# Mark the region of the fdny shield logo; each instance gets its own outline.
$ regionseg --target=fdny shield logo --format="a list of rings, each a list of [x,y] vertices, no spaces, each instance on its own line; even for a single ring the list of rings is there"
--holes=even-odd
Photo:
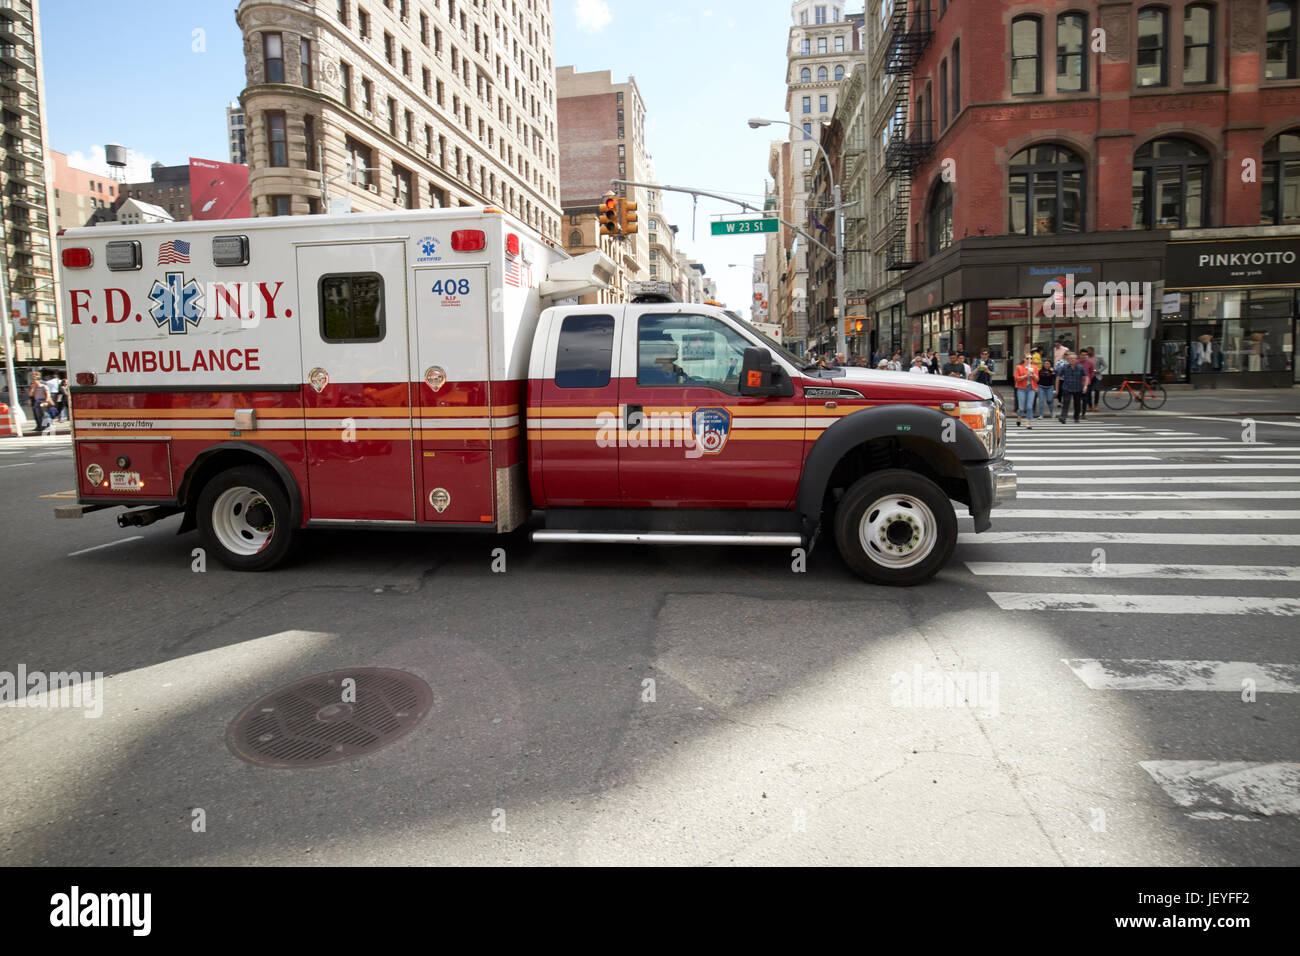
[[[183,272],[168,272],[165,276],[165,282],[155,281],[148,295],[155,303],[150,309],[150,314],[159,328],[167,325],[169,334],[184,334],[189,326],[197,327],[203,315],[204,298],[201,286],[192,278],[187,283]]]
[[[721,451],[726,443],[730,429],[731,415],[725,408],[699,408],[692,415],[692,426],[696,443],[704,453],[715,454]]]

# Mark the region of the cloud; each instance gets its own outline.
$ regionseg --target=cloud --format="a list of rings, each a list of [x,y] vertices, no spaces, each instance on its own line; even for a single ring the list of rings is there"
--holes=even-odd
[[[604,29],[612,19],[612,15],[608,5],[604,0],[575,0],[574,11],[580,30],[590,33],[597,33]]]
[[[78,150],[67,153],[68,164],[72,167],[94,173],[110,179],[114,173],[106,162],[104,146],[94,145],[85,152]],[[153,156],[141,154],[133,150],[128,150],[125,177],[125,182],[143,182],[151,180],[151,165],[156,160]]]

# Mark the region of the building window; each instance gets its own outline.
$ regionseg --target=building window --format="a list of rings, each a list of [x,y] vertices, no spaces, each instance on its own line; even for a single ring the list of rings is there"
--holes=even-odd
[[[828,71],[826,67],[823,66],[818,68],[817,75],[818,82],[826,82],[828,79]]]
[[[353,104],[352,99],[352,71],[350,65],[341,61],[340,64],[340,80],[342,96],[342,102],[347,108],[351,109]]]
[[[804,139],[812,139],[812,127],[811,123],[804,123],[802,127],[804,135]]]
[[[1289,225],[1300,224],[1300,127],[1274,137],[1266,143],[1263,150],[1261,224]]]
[[[273,166],[288,166],[285,116],[284,112],[269,112],[266,113],[269,155],[269,164]]]
[[[939,67],[939,104],[940,122],[939,131],[945,129],[948,124],[948,108],[949,104],[948,95],[948,61],[942,60]]]
[[[284,83],[284,67],[282,41],[282,35],[278,33],[263,33],[264,49],[265,81],[269,83]]]
[[[383,279],[377,272],[324,275],[319,281],[319,292],[321,335],[323,340],[330,343],[363,342],[376,342],[384,339],[384,310]]]
[[[309,88],[313,87],[312,76],[312,69],[311,46],[310,40],[303,38],[300,41],[300,60],[301,82],[304,87]]]
[[[951,183],[941,181],[935,190],[930,202],[928,217],[928,236],[929,246],[928,255],[934,255],[951,245],[954,237],[953,204]]]
[[[287,216],[291,215],[291,197],[287,195],[273,195],[268,197],[271,209],[272,216]]]
[[[367,117],[371,117],[373,109],[373,89],[371,80],[364,78],[361,80],[362,100],[362,107]]]
[[[571,247],[576,247],[582,245],[582,233],[578,230],[574,230],[570,233],[568,245]]]
[[[811,70],[805,66],[800,72],[800,83],[811,83]]]
[[[1138,12],[1137,67],[1137,83],[1138,87],[1161,86],[1167,85],[1166,60],[1167,36],[1167,13],[1163,8],[1145,7]]]
[[[1079,92],[1087,89],[1087,60],[1085,54],[1085,42],[1088,35],[1087,16],[1082,13],[1067,13],[1057,17],[1057,41],[1056,86],[1057,92]]]
[[[834,51],[838,53],[843,52],[845,48],[844,37],[842,35],[834,37]]]
[[[395,65],[395,51],[394,38],[392,34],[384,32],[384,53],[386,61],[391,65]]]
[[[1012,37],[1011,90],[1013,94],[1036,94],[1041,92],[1041,19],[1036,16],[1023,16],[1012,20]]]
[[[412,74],[412,64],[410,51],[406,48],[402,48],[401,53],[402,72],[405,77],[411,78]]]
[[[825,94],[818,97],[819,108],[819,112],[824,113],[828,111],[828,98]]]
[[[303,117],[304,131],[304,142],[306,154],[306,164],[308,169],[314,171],[319,169],[317,153],[317,148],[314,117],[309,114]]]
[[[1265,79],[1293,79],[1297,77],[1297,0],[1274,0],[1268,4],[1266,24],[1266,52]]]
[[[805,114],[811,114],[811,97],[805,95],[802,99],[802,112]]]
[[[1199,228],[1208,225],[1210,160],[1208,153],[1196,144],[1184,139],[1168,138],[1155,140],[1145,145],[1135,153],[1132,180],[1132,227],[1136,229],[1167,228]]]
[[[817,39],[817,50],[818,54],[823,54],[827,53],[827,40],[824,36]]]
[[[394,188],[393,197],[394,201],[399,207],[408,209],[413,208],[412,177],[411,172],[394,163],[392,169],[394,180]]]
[[[359,36],[363,39],[369,39],[371,34],[370,29],[370,18],[367,11],[359,7],[358,10],[358,30]]]
[[[952,51],[952,91],[951,100],[954,117],[961,111],[961,72],[960,41],[955,39]]]
[[[349,0],[338,0],[337,9],[337,18],[343,26],[349,26]]]
[[[804,167],[808,167],[811,165],[812,157],[812,149],[804,149],[804,161],[803,163]]]
[[[396,138],[398,134],[398,110],[396,98],[389,97],[387,101],[389,124],[389,132],[392,137]]]
[[[815,9],[815,24],[820,25],[826,23],[826,6],[817,6]]]
[[[1214,9],[1210,5],[1198,4],[1186,7],[1184,13],[1184,39],[1183,84],[1213,83],[1215,76],[1214,18]]]
[[[843,79],[845,70],[843,65],[836,65],[834,72],[834,78],[837,83]]]
[[[810,40],[807,38],[803,38],[801,46],[801,53],[804,55],[810,55]]]
[[[1052,145],[1040,145],[1023,150],[1012,157],[1009,167],[1009,231],[1016,234],[1037,235],[1084,232],[1084,162],[1076,154],[1064,148]]]
[[[371,186],[372,153],[370,148],[347,136],[345,143],[349,176],[349,182],[365,187]]]

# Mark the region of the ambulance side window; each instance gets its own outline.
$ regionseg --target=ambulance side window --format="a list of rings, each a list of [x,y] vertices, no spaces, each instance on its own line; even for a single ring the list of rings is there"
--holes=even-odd
[[[380,342],[385,337],[383,278],[377,273],[356,273],[352,274],[333,274],[322,276],[319,283],[320,318],[322,340],[332,343]]]
[[[642,314],[638,324],[638,386],[660,386],[707,387],[729,394],[739,394],[739,373],[745,349],[752,344],[718,319],[703,314]]]
[[[614,333],[614,318],[609,315],[571,315],[564,318],[560,330],[556,360],[555,385],[560,388],[603,388],[610,384]]]

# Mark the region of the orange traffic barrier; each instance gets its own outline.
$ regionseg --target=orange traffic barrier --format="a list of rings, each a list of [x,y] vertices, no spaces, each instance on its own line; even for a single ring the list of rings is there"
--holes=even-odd
[[[18,434],[13,420],[10,414],[9,408],[6,404],[0,403],[0,435]]]

